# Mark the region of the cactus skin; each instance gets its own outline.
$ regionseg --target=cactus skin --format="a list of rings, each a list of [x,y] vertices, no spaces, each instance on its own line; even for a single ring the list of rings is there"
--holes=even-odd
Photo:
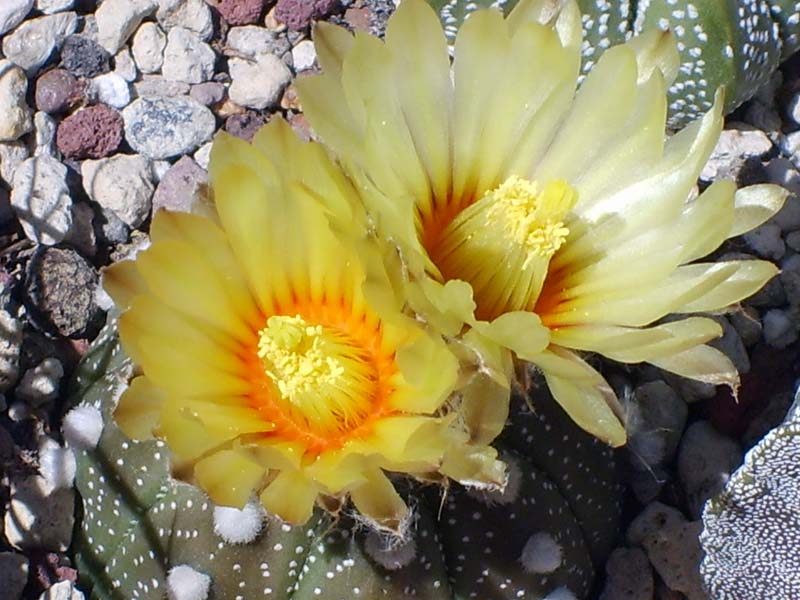
[[[675,34],[681,59],[680,73],[669,89],[669,107],[668,126],[679,129],[700,116],[712,106],[715,90],[722,85],[726,87],[726,113],[731,111],[750,98],[766,83],[782,61],[800,48],[800,2],[796,0],[577,0],[583,15],[584,38],[583,53],[583,73],[587,72],[607,47],[622,43],[633,35],[654,28],[669,29]],[[518,0],[429,0],[440,16],[448,35],[452,40],[461,22],[474,10],[491,6],[509,12]]]
[[[523,476],[516,500],[509,504],[494,504],[454,485],[448,489],[408,482],[405,494],[416,515],[410,532],[417,551],[407,566],[390,571],[377,564],[364,542],[370,529],[343,513],[337,523],[320,510],[306,527],[292,527],[268,517],[259,536],[249,544],[228,544],[214,530],[213,505],[201,490],[173,479],[169,473],[169,452],[160,441],[135,442],[124,437],[111,418],[112,409],[134,370],[119,345],[113,324],[106,327],[77,370],[70,396],[70,405],[92,405],[100,410],[106,424],[96,449],[75,451],[77,462],[76,485],[82,500],[77,521],[74,549],[81,582],[95,600],[164,599],[168,574],[174,566],[187,565],[211,578],[210,600],[290,599],[421,598],[427,600],[510,600],[514,598],[541,599],[559,588],[567,588],[578,598],[586,598],[594,579],[593,555],[598,561],[615,540],[618,516],[617,483],[582,482],[571,477],[576,472],[563,457],[594,468],[599,475],[613,477],[613,457],[593,444],[573,444],[579,430],[553,406],[522,422],[523,442],[507,444]],[[563,561],[550,573],[527,573],[520,561],[521,551],[531,534],[547,532],[561,547]],[[562,491],[568,483],[576,484],[589,503],[585,506]],[[615,524],[593,521],[595,512]],[[598,553],[595,535],[605,538]],[[564,446],[565,427],[569,428],[569,442]]]

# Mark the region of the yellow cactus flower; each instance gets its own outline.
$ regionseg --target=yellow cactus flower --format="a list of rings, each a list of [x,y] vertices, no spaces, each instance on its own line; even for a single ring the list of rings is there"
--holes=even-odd
[[[786,195],[780,187],[762,185],[737,190],[732,182],[717,181],[695,199],[692,189],[722,130],[722,93],[707,116],[665,140],[666,90],[679,68],[673,36],[657,30],[606,51],[578,89],[582,34],[580,14],[575,1],[522,0],[507,17],[491,9],[475,11],[457,33],[452,55],[435,13],[423,0],[404,0],[388,23],[385,41],[320,22],[314,36],[322,74],[298,81],[301,102],[309,122],[351,172],[381,233],[396,244],[405,274],[404,293],[412,307],[448,336],[470,335],[497,343],[540,368],[557,400],[580,426],[615,446],[626,441],[617,398],[603,378],[579,356],[585,350],[627,363],[649,362],[671,372],[702,381],[738,385],[736,370],[724,355],[704,343],[722,333],[714,320],[696,316],[659,324],[667,314],[719,311],[752,294],[777,272],[773,264],[763,261],[695,262],[725,241],[762,223],[779,209]]]
[[[381,299],[392,296],[377,246],[334,231],[336,225],[364,228],[354,189],[317,143],[301,143],[283,120],[274,120],[257,134],[252,145],[225,134],[218,135],[211,153],[210,172],[217,218],[161,211],[153,217],[150,248],[111,267],[104,274],[105,286],[123,312],[118,325],[123,346],[141,370],[122,397],[114,417],[124,432],[135,439],[162,437],[176,457],[177,470],[206,491],[217,504],[242,506],[256,493],[268,511],[293,524],[307,521],[317,500],[332,509],[349,497],[362,515],[381,528],[398,532],[406,520],[407,508],[387,476],[389,471],[424,478],[447,476],[473,484],[502,487],[505,474],[495,450],[485,445],[501,428],[456,414],[451,396],[460,374],[460,364],[442,340]],[[469,406],[469,391],[459,401]]]

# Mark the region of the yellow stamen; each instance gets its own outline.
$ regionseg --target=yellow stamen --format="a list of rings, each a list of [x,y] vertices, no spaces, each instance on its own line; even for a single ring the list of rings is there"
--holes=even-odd
[[[351,427],[369,412],[371,397],[370,389],[375,378],[374,370],[367,353],[340,331],[318,324],[311,324],[299,315],[292,316],[279,315],[268,318],[266,327],[259,332],[258,354],[267,375],[275,384],[282,399],[293,416],[304,420],[314,429],[322,433],[331,433]]]
[[[468,282],[473,286],[479,319],[490,319],[508,311],[532,309],[544,283],[550,259],[566,240],[570,230],[564,225],[564,220],[577,200],[577,191],[564,181],[551,181],[541,189],[536,183],[512,175],[497,188],[459,213],[444,230],[430,254],[444,279],[460,279]]]

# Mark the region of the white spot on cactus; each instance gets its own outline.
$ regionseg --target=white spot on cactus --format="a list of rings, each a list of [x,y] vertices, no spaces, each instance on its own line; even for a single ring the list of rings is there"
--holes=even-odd
[[[545,597],[543,600],[579,600],[570,589],[564,586],[563,586],[556,589]]]
[[[377,563],[386,569],[391,571],[405,567],[416,557],[417,551],[416,543],[413,536],[409,535],[404,539],[393,536],[383,535],[375,531],[371,531],[366,535],[365,546],[367,554]]]
[[[97,446],[103,430],[103,421],[102,416],[98,409],[92,406],[86,405],[81,405],[68,412],[64,419],[63,426],[63,431],[64,437],[68,445],[85,450],[92,450]]]
[[[231,544],[246,544],[254,541],[262,530],[266,513],[259,502],[251,501],[241,509],[230,507],[218,506],[214,508],[213,520],[215,533]]]
[[[169,573],[167,579],[167,595],[169,600],[207,600],[211,583],[211,578],[206,574],[199,572],[187,565],[179,565],[172,568]]]
[[[532,535],[525,544],[520,557],[520,561],[527,572],[538,574],[545,574],[552,573],[562,565],[562,548],[555,540],[551,534],[546,532],[537,532]]]
[[[504,456],[503,459],[507,466],[507,474],[506,483],[502,491],[496,491],[473,488],[468,488],[467,492],[469,496],[489,506],[496,505],[508,505],[514,503],[518,499],[522,478],[520,467],[512,456]]]
[[[49,438],[45,437],[41,443],[39,449],[39,469],[41,474],[47,482],[53,489],[68,488],[72,487],[76,471],[76,461],[74,455],[70,449],[63,448],[56,442]]]

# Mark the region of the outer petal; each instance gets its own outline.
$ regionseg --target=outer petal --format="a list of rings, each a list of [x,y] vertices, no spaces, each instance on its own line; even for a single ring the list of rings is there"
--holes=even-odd
[[[261,502],[267,511],[278,516],[285,521],[292,524],[299,525],[306,523],[311,516],[318,493],[318,489],[300,471],[288,470],[279,473],[260,495]]]
[[[136,295],[148,292],[147,284],[139,272],[135,262],[131,260],[123,260],[103,269],[102,274],[102,286],[112,298],[119,309],[124,311],[130,307],[131,302]]]
[[[354,504],[361,514],[367,517],[379,527],[394,533],[400,533],[408,516],[408,510],[404,502],[390,482],[380,469],[373,468],[365,472],[365,483],[351,491],[351,498]]]
[[[546,327],[542,326],[540,318],[535,313],[522,311],[515,311],[502,314],[490,323],[482,322],[477,322],[473,325],[482,335],[499,345],[511,349],[520,359],[531,360],[546,348],[550,340],[550,332]]]
[[[157,427],[164,400],[164,393],[156,387],[144,376],[140,376],[133,379],[121,397],[114,413],[114,418],[117,424],[125,435],[132,439],[139,440],[153,439],[153,432]]]
[[[446,454],[440,472],[463,485],[483,489],[501,489],[507,484],[506,465],[501,461],[497,460],[497,451],[491,447],[459,444]]]
[[[254,489],[258,488],[264,475],[264,470],[261,466],[232,450],[223,450],[197,462],[194,468],[194,474],[199,486],[203,488],[214,502],[218,504],[240,508],[244,506],[251,496]]]
[[[770,218],[780,210],[789,194],[787,190],[779,186],[767,184],[761,184],[742,188],[736,191],[735,198],[735,220],[727,237],[734,237],[750,231]]]
[[[457,380],[459,365],[455,357],[440,340],[436,340],[426,335],[422,335],[414,342],[399,349],[396,354],[396,360],[408,388],[400,390],[392,397],[392,407],[410,413],[431,414],[439,408],[453,389]]]
[[[739,385],[739,376],[735,367],[723,353],[709,346],[700,345],[675,355],[651,361],[655,366],[688,378],[716,385],[726,385],[736,392]]]

